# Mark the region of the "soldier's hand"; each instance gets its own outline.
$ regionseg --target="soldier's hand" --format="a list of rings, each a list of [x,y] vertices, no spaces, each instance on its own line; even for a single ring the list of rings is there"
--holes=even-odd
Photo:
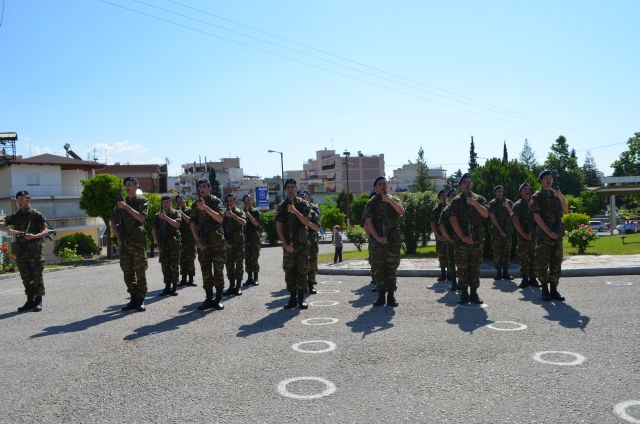
[[[295,206],[290,204],[290,205],[287,206],[287,212],[295,215],[296,214],[298,213],[297,208],[296,210]]]
[[[198,250],[204,250],[205,248],[205,247],[204,243],[200,240],[199,240],[196,242]]]
[[[224,249],[227,250],[231,249],[231,245],[227,242],[225,240],[224,245]]]
[[[506,238],[507,236],[505,232],[504,231],[500,231],[500,234],[502,238]]]
[[[29,241],[38,238],[33,234],[29,233],[25,233],[24,236],[25,239]]]
[[[388,243],[387,237],[385,236],[381,237],[378,237],[377,240],[379,243],[386,246]]]
[[[159,215],[159,219],[164,220],[165,220],[167,216],[165,212],[163,211],[161,211]]]
[[[283,248],[287,254],[290,254],[294,252],[294,249],[292,245],[290,244],[285,244],[287,243],[283,244]]]
[[[463,236],[461,239],[463,242],[464,243],[468,245],[473,245],[474,243],[472,237],[467,236]]]
[[[125,201],[123,200],[124,201],[120,201],[116,202],[116,207],[119,209],[126,209],[127,207],[127,205]]]
[[[234,215],[232,211],[228,209],[226,209],[224,213],[224,217],[225,216],[233,218]]]
[[[533,238],[531,234],[526,234],[524,238],[524,239],[528,241],[532,241]]]
[[[468,205],[475,206],[477,203],[477,201],[472,197],[467,197],[466,202]]]
[[[551,239],[556,240],[559,238],[559,235],[556,233],[552,231],[551,231],[548,235]]]
[[[197,208],[202,211],[204,211],[206,207],[205,203],[201,201],[195,203]]]

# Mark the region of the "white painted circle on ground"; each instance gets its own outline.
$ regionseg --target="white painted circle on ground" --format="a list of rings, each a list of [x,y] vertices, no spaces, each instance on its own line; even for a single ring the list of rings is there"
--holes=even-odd
[[[321,281],[320,284],[327,285],[333,285],[342,284],[342,281],[338,280],[334,281],[329,280],[327,281]]]
[[[457,302],[454,306],[463,308],[472,309],[480,309],[478,308],[484,309],[488,307],[489,306],[485,303],[479,304],[481,305],[475,304],[457,304]]]
[[[338,293],[341,291],[337,289],[317,289],[317,293],[320,294],[334,293]]]
[[[326,317],[316,317],[314,318],[309,318],[302,320],[302,324],[309,325],[327,325],[334,324],[340,321],[336,318]]]
[[[606,282],[607,285],[616,286],[630,286],[634,284],[631,282]]]
[[[327,301],[317,300],[319,301],[315,301],[309,302],[310,307],[311,306],[320,306],[318,307],[327,306],[335,306],[339,304],[339,302],[337,301]]]
[[[331,395],[336,392],[336,387],[334,383],[325,379],[317,377],[296,377],[294,378],[290,378],[283,381],[278,384],[277,390],[280,395],[290,398],[300,400],[312,400]],[[290,384],[299,381],[313,381],[321,383],[325,386],[325,390],[316,394],[304,395],[293,393],[287,390],[287,386]]]
[[[336,344],[330,341],[318,340],[312,340],[310,341],[305,341],[293,344],[291,347],[294,350],[301,353],[310,353],[314,354],[319,353],[325,353],[330,352],[336,349]],[[320,343],[324,344],[328,347],[318,350],[306,350],[301,347],[308,344],[320,344]]]
[[[579,365],[583,363],[586,359],[583,355],[576,353],[565,351],[542,351],[544,352],[539,352],[534,355],[533,359],[541,363],[545,364],[565,366],[570,366]],[[555,354],[571,356],[575,358],[573,361],[565,362],[550,361],[543,359],[543,355],[544,356],[549,354]]]
[[[633,417],[627,410],[631,407],[634,406],[640,407],[640,401],[630,400],[631,401],[626,401],[616,404],[614,408],[614,413],[621,418],[629,423],[640,424],[640,418]]]
[[[485,326],[491,329],[498,331],[519,331],[527,329],[527,325],[516,322],[510,321],[496,321],[492,323]],[[507,327],[501,327],[502,324],[507,324]]]

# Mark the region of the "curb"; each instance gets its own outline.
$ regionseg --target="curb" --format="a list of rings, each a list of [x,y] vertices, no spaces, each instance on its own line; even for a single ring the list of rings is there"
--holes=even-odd
[[[117,260],[112,260],[107,262],[107,261],[100,263],[81,265],[74,265],[62,266],[54,268],[45,268],[43,271],[44,274],[48,273],[61,271],[75,268],[88,267],[93,267],[97,266],[110,265],[117,262]],[[0,275],[0,281],[3,280],[12,278],[16,277],[20,278],[20,274],[17,270],[16,272],[8,273]]]

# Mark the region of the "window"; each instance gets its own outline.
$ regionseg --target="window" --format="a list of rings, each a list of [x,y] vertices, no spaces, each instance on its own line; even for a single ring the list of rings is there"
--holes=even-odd
[[[28,174],[27,175],[27,186],[39,186],[40,184],[40,182],[39,173],[30,173]]]

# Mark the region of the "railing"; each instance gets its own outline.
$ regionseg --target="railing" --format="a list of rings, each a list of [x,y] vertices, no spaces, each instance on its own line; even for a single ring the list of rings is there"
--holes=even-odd
[[[10,196],[15,196],[15,193],[25,189],[32,197],[48,197],[52,196],[56,197],[63,196],[80,196],[83,187],[78,185],[25,185],[21,186],[11,186],[9,189]]]

